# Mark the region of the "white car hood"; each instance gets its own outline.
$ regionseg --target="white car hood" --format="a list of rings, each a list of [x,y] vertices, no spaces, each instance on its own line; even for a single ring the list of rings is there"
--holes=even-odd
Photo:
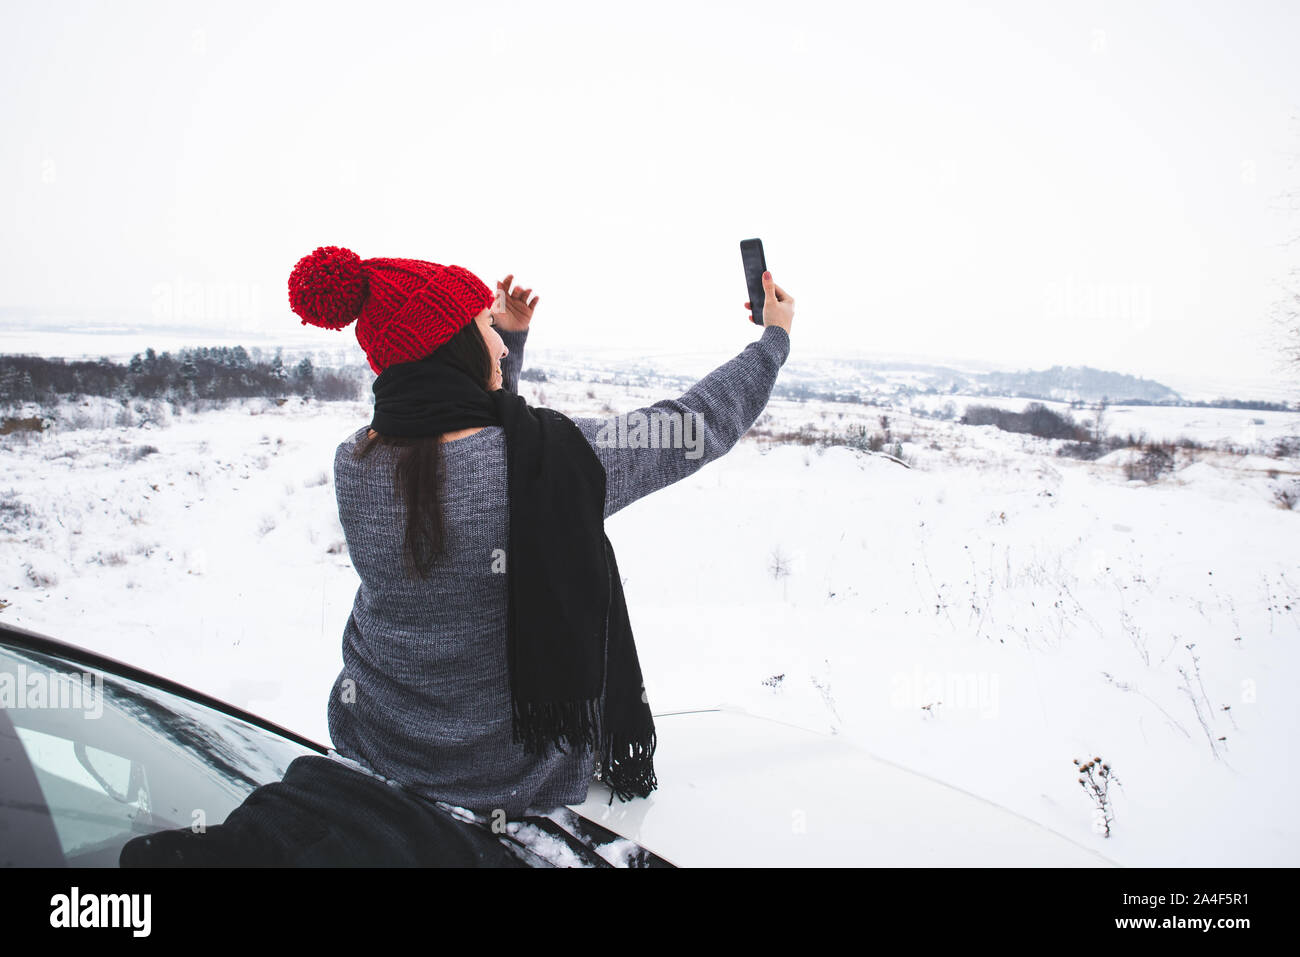
[[[874,756],[839,739],[727,707],[656,715],[656,773],[659,786],[648,798],[622,803],[600,782],[592,782],[586,802],[571,806],[575,812],[637,843],[679,866],[853,866],[857,867],[1008,866],[1106,867],[1118,865],[1098,853],[1014,812],[972,794]]]

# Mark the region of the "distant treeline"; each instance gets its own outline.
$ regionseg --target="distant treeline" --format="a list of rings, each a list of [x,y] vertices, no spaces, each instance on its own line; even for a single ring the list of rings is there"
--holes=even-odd
[[[1027,404],[1023,412],[1019,413],[990,406],[974,405],[968,406],[959,423],[965,425],[993,425],[1005,431],[1030,434],[1045,438],[1083,441],[1089,438],[1088,430],[1076,423],[1068,413],[1058,413],[1037,402]]]
[[[876,404],[911,399],[915,396],[957,394],[956,387],[948,389],[897,387],[892,393],[882,392],[873,395],[861,392],[839,392],[814,389],[803,383],[792,385],[778,383],[772,392],[773,396],[791,399],[849,403]],[[1217,408],[1243,410],[1285,412],[1296,411],[1297,405],[1286,402],[1272,402],[1261,400],[1242,400],[1221,398],[1213,400],[1160,399],[1126,398],[1117,400],[1103,399],[1107,405],[1132,406]],[[1058,398],[1027,392],[998,393],[986,390],[970,390],[960,393],[969,396],[1010,397],[1055,402],[1064,401]],[[1086,403],[1082,400],[1075,400],[1068,403],[1073,410],[1087,408],[1095,403]]]
[[[279,353],[268,361],[254,360],[242,346],[228,347],[182,349],[174,356],[167,352],[158,355],[152,347],[133,356],[125,366],[104,358],[94,361],[73,361],[21,355],[0,355],[0,401],[46,401],[62,396],[142,397],[175,400],[202,398],[215,400],[249,397],[307,396],[323,400],[353,400],[361,397],[364,386],[357,378],[345,372],[315,369],[307,357],[291,368],[285,366]]]
[[[840,392],[810,388],[806,383],[787,384],[778,382],[774,387],[771,394],[776,397],[804,401],[819,401],[845,403],[855,403],[868,404],[873,401],[872,397],[860,392]]]
[[[1164,406],[1216,408],[1262,411],[1294,411],[1288,402],[1271,402],[1259,400],[1239,400],[1220,398],[1213,400],[1203,400],[1199,401],[1183,400],[1174,402],[1164,401],[1155,402],[1135,399],[1127,399],[1109,404],[1115,405],[1148,406]]]

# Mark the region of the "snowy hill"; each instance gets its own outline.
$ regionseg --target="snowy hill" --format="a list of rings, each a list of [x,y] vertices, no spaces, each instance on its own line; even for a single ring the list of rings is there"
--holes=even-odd
[[[1062,400],[1078,399],[1087,402],[1095,402],[1108,397],[1111,401],[1140,400],[1152,402],[1174,402],[1181,398],[1176,391],[1164,385],[1147,379],[1086,367],[1063,367],[1058,365],[1046,370],[1011,373],[986,373],[978,377],[979,385],[990,393]]]

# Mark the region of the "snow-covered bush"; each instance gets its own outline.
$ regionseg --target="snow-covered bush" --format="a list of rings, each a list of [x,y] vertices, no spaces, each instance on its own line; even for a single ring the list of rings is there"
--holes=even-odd
[[[1150,446],[1140,458],[1129,462],[1124,466],[1126,477],[1131,480],[1138,479],[1149,481],[1156,481],[1162,473],[1173,469],[1174,461],[1172,454],[1164,448],[1157,446]]]
[[[1300,499],[1300,480],[1293,480],[1290,484],[1277,487],[1274,494],[1275,500],[1279,506],[1288,510],[1294,510]]]

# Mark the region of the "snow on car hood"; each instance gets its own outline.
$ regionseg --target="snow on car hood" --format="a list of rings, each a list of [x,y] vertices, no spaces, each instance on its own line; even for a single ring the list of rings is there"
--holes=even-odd
[[[643,846],[679,866],[1009,866],[1117,867],[1101,854],[983,798],[879,758],[835,738],[730,708],[655,715],[658,743],[654,759],[659,787],[649,798],[620,802],[598,781],[591,785],[586,803],[571,806],[578,813]]]

